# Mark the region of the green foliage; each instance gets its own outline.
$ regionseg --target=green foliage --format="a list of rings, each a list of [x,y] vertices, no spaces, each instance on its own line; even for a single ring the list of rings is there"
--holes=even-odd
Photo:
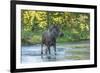
[[[64,36],[62,38],[58,38],[57,41],[58,42],[62,43],[65,42],[74,41],[78,41],[88,39],[90,39],[90,15],[88,13],[84,13],[68,12],[62,12],[46,11],[40,11],[26,10],[22,10],[21,13],[21,25],[22,23],[21,28],[22,32],[21,34],[22,38],[20,39],[22,39],[22,43],[23,45],[28,44],[33,44],[40,43],[41,41],[41,36],[43,31],[47,29],[50,25],[56,24],[60,26],[61,27],[61,31],[64,32]]]

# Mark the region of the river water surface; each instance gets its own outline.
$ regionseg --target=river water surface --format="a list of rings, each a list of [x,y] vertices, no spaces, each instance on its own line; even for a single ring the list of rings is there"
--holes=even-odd
[[[54,54],[54,50],[52,46],[51,49],[51,55],[46,55],[44,54],[42,59],[41,57],[41,45],[40,44],[28,46],[22,46],[21,50],[22,48],[21,55],[21,62],[25,64],[27,63],[42,62],[58,61],[63,61],[78,60],[89,60],[90,58],[90,50],[89,41],[84,41],[86,42],[77,42],[69,43],[61,44],[57,43],[56,55]],[[45,52],[45,48],[44,46],[44,50]]]

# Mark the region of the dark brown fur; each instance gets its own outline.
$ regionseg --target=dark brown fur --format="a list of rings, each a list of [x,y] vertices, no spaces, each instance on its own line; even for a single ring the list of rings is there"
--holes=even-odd
[[[45,53],[47,54],[48,51],[50,55],[51,51],[50,53],[50,47],[53,46],[55,53],[56,56],[56,39],[61,33],[62,36],[62,33],[60,31],[59,27],[56,25],[52,25],[49,29],[42,34],[42,38],[41,47],[41,55],[43,55],[43,45],[47,46],[46,47],[46,49]]]

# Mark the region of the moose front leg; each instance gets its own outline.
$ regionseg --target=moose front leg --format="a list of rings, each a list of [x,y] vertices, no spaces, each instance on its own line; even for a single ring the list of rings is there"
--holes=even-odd
[[[50,47],[51,46],[48,46],[49,56],[51,54]]]
[[[54,47],[54,50],[56,56],[56,44],[52,47]]]

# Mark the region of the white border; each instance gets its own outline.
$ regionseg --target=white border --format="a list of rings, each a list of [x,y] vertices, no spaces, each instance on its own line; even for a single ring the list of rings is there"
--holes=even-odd
[[[79,65],[94,64],[94,9],[87,9],[79,8],[75,8],[65,7],[67,8],[63,7],[58,7],[44,6],[37,6],[31,5],[33,6],[29,5],[16,5],[16,67],[17,69],[24,68],[31,68],[46,67],[61,66],[66,66]],[[90,13],[90,60],[85,60],[73,61],[69,61],[65,62],[67,61],[53,62],[42,62],[38,63],[26,64],[21,64],[21,9],[35,10],[39,10],[52,11],[59,11],[74,12],[79,12],[86,13]]]

